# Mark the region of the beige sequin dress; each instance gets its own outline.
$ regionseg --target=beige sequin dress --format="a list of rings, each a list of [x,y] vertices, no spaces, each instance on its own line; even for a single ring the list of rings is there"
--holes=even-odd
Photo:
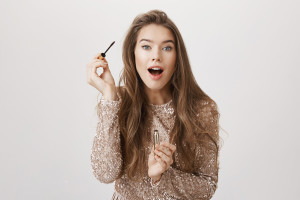
[[[159,183],[153,185],[146,173],[141,182],[136,182],[129,180],[125,173],[121,178],[116,179],[121,170],[122,160],[120,144],[120,136],[117,113],[120,106],[120,101],[101,100],[100,102],[97,127],[92,148],[91,159],[93,173],[98,180],[103,183],[111,183],[115,181],[115,190],[112,199],[124,199],[128,200],[143,199],[192,199],[194,200],[199,199],[203,200],[210,199],[213,195],[217,187],[218,175],[218,167],[216,167],[217,157],[217,153],[214,148],[208,149],[204,149],[198,146],[196,161],[198,170],[194,173],[187,173],[175,168],[171,167],[164,172]],[[151,105],[152,112],[151,119],[146,121],[150,123],[148,131],[152,134],[155,129],[159,131],[161,141],[169,141],[169,134],[174,125],[175,117],[172,100],[167,103],[162,105]],[[212,118],[211,110],[216,109],[215,104],[208,104],[200,111],[198,115],[203,122],[214,121],[215,126],[209,127],[212,131],[218,131],[218,119]],[[204,153],[209,155],[208,159],[197,162]],[[174,161],[177,165],[178,154],[175,150]],[[148,148],[149,154],[152,147],[152,143]]]

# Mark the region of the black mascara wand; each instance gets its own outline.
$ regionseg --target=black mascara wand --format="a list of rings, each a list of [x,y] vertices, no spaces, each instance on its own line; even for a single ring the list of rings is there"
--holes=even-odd
[[[104,53],[100,53],[102,54],[98,57],[98,59],[103,60],[105,58],[106,54],[106,53],[111,47],[115,42],[114,40],[112,43]]]

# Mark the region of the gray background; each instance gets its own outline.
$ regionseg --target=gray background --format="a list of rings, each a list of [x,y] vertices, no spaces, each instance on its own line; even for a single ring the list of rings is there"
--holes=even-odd
[[[299,1],[258,0],[202,1],[127,1],[55,0],[49,1],[27,0],[1,0],[0,5],[0,131],[1,135],[0,146],[1,163],[0,168],[0,198],[8,200],[13,199],[110,199],[113,191],[113,184],[102,184],[94,178],[91,168],[90,155],[97,119],[95,109],[98,91],[86,82],[86,66],[97,53],[105,50],[112,41],[117,41],[106,56],[117,83],[122,66],[121,48],[124,37],[129,26],[136,15],[156,8],[165,11],[182,32],[194,73],[201,88],[213,98],[219,106],[221,114],[220,124],[226,130],[220,132],[224,142],[220,158],[220,168],[219,185],[213,200],[299,199],[299,132],[299,69],[300,25]]]

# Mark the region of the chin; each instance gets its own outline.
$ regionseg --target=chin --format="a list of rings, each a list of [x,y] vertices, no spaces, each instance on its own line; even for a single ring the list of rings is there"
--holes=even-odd
[[[150,83],[146,84],[145,84],[148,89],[153,90],[162,90],[163,89],[165,85],[163,85],[158,83],[150,84],[152,83],[148,84]]]

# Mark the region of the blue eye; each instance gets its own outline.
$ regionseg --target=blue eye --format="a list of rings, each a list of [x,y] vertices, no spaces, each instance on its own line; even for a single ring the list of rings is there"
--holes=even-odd
[[[162,48],[167,51],[169,51],[173,48],[169,46]]]
[[[147,50],[151,49],[150,48],[150,46],[146,45],[145,45],[141,47],[144,49]]]

